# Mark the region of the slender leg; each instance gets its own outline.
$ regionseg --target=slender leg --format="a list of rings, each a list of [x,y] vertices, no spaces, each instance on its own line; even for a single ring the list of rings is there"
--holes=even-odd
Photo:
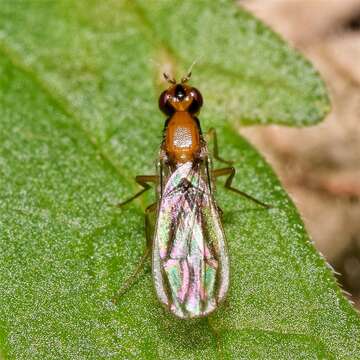
[[[217,204],[217,209],[219,213],[221,218],[223,217],[223,212],[222,208],[218,205]]]
[[[157,175],[137,175],[135,179],[136,182],[144,188],[128,199],[120,203],[116,204],[117,208],[125,205],[132,201],[143,194],[144,193],[152,187],[147,183],[153,182],[151,183],[155,183],[159,180]]]
[[[113,303],[117,303],[117,301],[137,280],[140,274],[144,267],[145,263],[147,259],[150,254],[152,246],[152,238],[150,226],[149,214],[155,211],[157,207],[157,203],[155,202],[147,207],[145,211],[145,230],[147,243],[146,248],[135,269],[125,282],[124,286],[121,287],[116,293],[112,299]]]
[[[145,226],[146,238],[147,246],[150,250],[152,247],[152,243],[153,239],[152,237],[153,235],[151,229],[150,213],[152,213],[156,211],[158,203],[156,202],[154,202],[154,203],[148,206],[145,211]]]
[[[232,161],[226,160],[220,157],[219,154],[217,136],[216,131],[214,128],[210,128],[207,133],[206,136],[208,140],[212,139],[213,141],[213,158],[223,163],[225,163],[230,165],[234,162]]]
[[[124,295],[129,288],[135,283],[140,273],[143,269],[146,261],[150,253],[150,248],[146,247],[145,251],[142,256],[139,262],[134,271],[125,282],[124,286],[121,287],[115,294],[112,300],[113,303],[117,303],[118,299],[123,295]]]
[[[235,168],[233,167],[226,167],[228,168],[224,168],[213,170],[213,175],[215,178],[223,176],[228,176],[228,177],[225,182],[225,188],[234,192],[249,199],[258,204],[266,208],[271,208],[271,206],[266,204],[255,198],[231,186],[233,179],[235,175]]]

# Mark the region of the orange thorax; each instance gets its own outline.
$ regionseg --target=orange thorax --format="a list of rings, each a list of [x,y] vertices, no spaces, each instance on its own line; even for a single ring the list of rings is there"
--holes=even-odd
[[[200,138],[198,126],[196,121],[188,111],[177,111],[170,119],[166,128],[165,141],[165,149],[170,159],[176,163],[184,163],[193,160],[195,156],[200,150]]]

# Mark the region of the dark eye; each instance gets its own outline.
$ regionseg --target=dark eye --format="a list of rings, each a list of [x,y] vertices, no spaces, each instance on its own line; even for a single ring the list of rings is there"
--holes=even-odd
[[[162,92],[159,98],[159,107],[160,109],[165,115],[170,116],[176,111],[170,103],[169,100],[171,96],[168,92],[167,90],[166,90]]]
[[[193,114],[194,114],[198,113],[203,103],[203,99],[201,94],[196,88],[192,88],[190,92],[190,96],[194,99],[193,100],[189,107],[188,111]]]

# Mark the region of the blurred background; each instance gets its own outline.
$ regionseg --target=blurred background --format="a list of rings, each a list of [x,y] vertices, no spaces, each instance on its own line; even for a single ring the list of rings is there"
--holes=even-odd
[[[338,280],[343,289],[351,293],[350,298],[360,310],[360,120],[360,0],[243,0],[239,3],[269,25],[310,60],[321,74],[329,89],[332,105],[332,111],[321,125],[302,129],[288,128],[276,126],[242,128],[240,132],[259,148],[272,165],[300,211],[310,234],[317,248],[338,273]]]

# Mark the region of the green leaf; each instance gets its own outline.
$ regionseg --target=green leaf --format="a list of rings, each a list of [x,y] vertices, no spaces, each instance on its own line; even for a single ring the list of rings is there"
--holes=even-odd
[[[330,271],[311,245],[296,211],[269,167],[259,155],[235,130],[237,122],[306,125],[320,121],[328,111],[329,104],[323,84],[310,64],[255,19],[231,2],[157,1],[27,1],[4,0],[0,9],[0,186],[1,190],[0,207],[0,358],[12,359],[149,358],[183,359],[244,358],[291,359],[318,358],[328,359],[359,358],[360,321],[357,314],[341,293]],[[231,290],[226,304],[209,318],[185,322],[166,314],[155,298],[148,264],[138,281],[114,305],[110,299],[132,273],[144,249],[143,210],[150,199],[145,197],[123,209],[115,209],[111,204],[134,193],[137,189],[132,179],[138,173],[152,173],[164,121],[157,108],[157,96],[162,88],[158,81],[160,72],[153,62],[170,62],[180,76],[197,56],[200,60],[194,69],[192,83],[203,92],[205,103],[201,121],[204,131],[211,126],[217,127],[222,156],[236,161],[235,186],[274,206],[271,210],[261,209],[250,201],[226,192],[219,185],[217,198],[224,211],[224,224],[231,256]]]

